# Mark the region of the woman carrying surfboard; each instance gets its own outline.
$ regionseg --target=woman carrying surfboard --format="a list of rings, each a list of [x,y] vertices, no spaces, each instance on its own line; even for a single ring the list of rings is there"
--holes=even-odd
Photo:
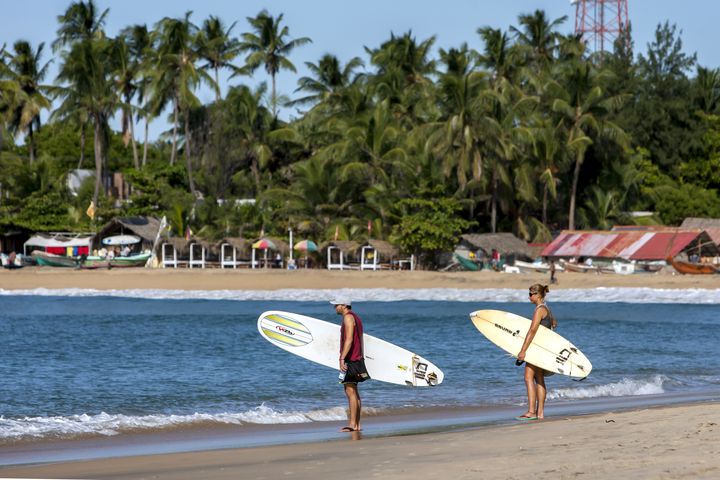
[[[550,309],[545,303],[545,297],[549,290],[548,285],[534,284],[529,289],[529,300],[535,305],[535,309],[530,327],[526,335],[521,349],[517,356],[519,362],[524,361],[528,347],[532,344],[533,338],[541,326],[554,330],[557,326],[557,322]],[[524,375],[528,399],[528,411],[516,419],[521,420],[534,420],[544,418],[544,406],[546,398],[545,370],[537,366],[526,363]]]

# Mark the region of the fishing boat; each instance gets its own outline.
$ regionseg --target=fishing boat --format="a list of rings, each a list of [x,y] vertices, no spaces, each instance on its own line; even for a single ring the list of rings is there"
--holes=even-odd
[[[473,271],[477,271],[481,269],[481,266],[477,263],[456,253],[454,256],[459,265],[466,270]]]
[[[711,264],[699,263],[693,263],[676,260],[670,257],[666,261],[675,268],[675,270],[682,274],[712,274],[720,272],[717,267]]]
[[[69,257],[45,252],[38,250],[34,250],[31,254],[32,257],[39,266],[65,267],[76,268],[81,264],[81,257]]]
[[[535,262],[531,263],[518,260],[515,260],[513,265],[521,271],[526,273],[533,272],[546,273],[550,272],[550,266],[548,263],[540,262]],[[564,268],[562,264],[556,264],[555,267],[558,272],[564,271]]]
[[[589,272],[598,273],[598,269],[597,266],[587,265],[580,263],[569,262],[561,259],[560,261],[566,271],[578,273],[585,273]]]
[[[140,254],[125,256],[120,256],[111,258],[96,256],[87,256],[81,264],[81,268],[86,269],[114,268],[140,267],[145,266],[152,253],[142,253]]]

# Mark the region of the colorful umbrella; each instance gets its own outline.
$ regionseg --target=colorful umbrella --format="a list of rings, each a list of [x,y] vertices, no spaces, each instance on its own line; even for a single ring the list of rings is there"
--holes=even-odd
[[[314,252],[318,251],[318,247],[316,243],[311,240],[303,240],[296,243],[294,247],[295,250],[307,252]]]
[[[277,248],[275,244],[270,240],[265,238],[261,238],[261,239],[252,244],[252,248],[255,249],[261,249],[268,250],[266,249],[276,250]]]

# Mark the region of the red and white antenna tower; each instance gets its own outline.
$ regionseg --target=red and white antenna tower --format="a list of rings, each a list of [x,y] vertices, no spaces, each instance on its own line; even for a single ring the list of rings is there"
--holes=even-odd
[[[627,34],[629,22],[628,11],[628,0],[570,0],[576,7],[575,33],[581,36],[589,48],[602,54],[606,49],[611,50],[615,41],[619,36]]]

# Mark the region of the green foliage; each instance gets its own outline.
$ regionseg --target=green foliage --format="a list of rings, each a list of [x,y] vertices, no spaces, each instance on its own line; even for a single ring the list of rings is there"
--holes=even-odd
[[[655,188],[652,194],[655,198],[655,210],[665,225],[679,225],[687,217],[695,217],[716,218],[720,217],[720,199],[717,190],[711,190],[689,184],[682,184],[678,186],[665,185]]]
[[[403,212],[400,222],[396,224],[393,236],[397,242],[404,250],[421,255],[421,258],[429,259],[434,262],[436,255],[441,252],[451,250],[456,245],[459,234],[477,223],[460,218],[459,213],[462,209],[460,204],[455,198],[440,198],[423,199],[419,198],[402,200],[398,206]]]

